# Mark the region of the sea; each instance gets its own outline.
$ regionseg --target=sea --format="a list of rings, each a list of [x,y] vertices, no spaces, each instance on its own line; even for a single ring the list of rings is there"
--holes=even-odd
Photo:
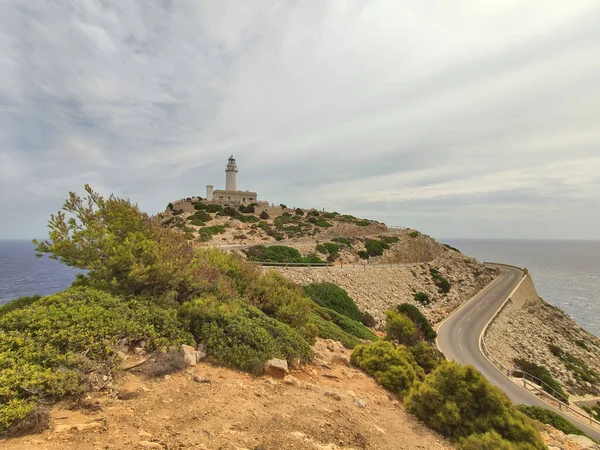
[[[528,269],[531,275],[539,295],[548,303],[563,310],[579,325],[591,333],[600,337],[600,241],[570,240],[505,240],[483,239],[439,239],[439,241],[453,246],[463,253],[484,262],[495,262],[509,264]]]
[[[481,261],[505,263],[527,268],[530,272],[540,296],[549,303],[562,309],[581,326],[596,336],[600,336],[600,241],[560,240],[502,240],[480,239],[440,239],[440,241],[451,245],[467,255],[472,256]],[[21,240],[0,240],[0,304],[22,296],[51,294],[65,289],[72,283],[78,271],[47,257],[36,258],[32,242]]]

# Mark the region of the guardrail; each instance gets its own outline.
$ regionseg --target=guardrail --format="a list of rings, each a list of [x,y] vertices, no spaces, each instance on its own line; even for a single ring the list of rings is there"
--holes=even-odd
[[[524,388],[527,388],[527,383],[537,391],[537,393],[542,395],[557,403],[559,410],[565,410],[589,421],[590,425],[595,425],[600,427],[600,423],[590,415],[580,412],[569,405],[568,398],[563,395],[548,385],[542,380],[527,372],[522,370],[517,370],[506,366],[489,352],[485,340],[485,336],[489,326],[498,316],[512,298],[513,295],[525,279],[528,274],[524,272],[524,275],[519,283],[488,322],[485,326],[480,336],[480,348],[485,357],[497,368],[508,376],[509,378],[514,377],[522,378]],[[517,268],[519,267],[503,264],[497,264]]]
[[[408,267],[421,264],[422,263],[381,263],[371,264],[367,263],[363,264],[357,263],[314,263],[286,263],[274,262],[252,261],[248,261],[249,263],[265,267],[293,267],[320,268],[326,267],[333,268],[362,268],[366,269],[387,268],[391,268]]]

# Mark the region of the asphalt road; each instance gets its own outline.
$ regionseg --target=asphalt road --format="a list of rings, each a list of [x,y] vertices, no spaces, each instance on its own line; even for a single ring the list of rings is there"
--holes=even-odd
[[[515,383],[488,361],[480,350],[479,343],[481,333],[484,327],[506,299],[522,278],[522,271],[518,269],[500,265],[501,275],[470,301],[441,324],[438,330],[438,346],[447,358],[462,364],[471,364],[483,373],[490,382],[504,391],[514,404],[524,404],[544,407],[560,414],[595,440],[600,441],[600,432],[562,412],[543,401],[527,390]]]

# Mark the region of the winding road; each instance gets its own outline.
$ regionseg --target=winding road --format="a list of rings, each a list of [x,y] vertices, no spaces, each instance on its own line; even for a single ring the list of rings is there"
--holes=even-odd
[[[501,275],[461,308],[443,322],[438,328],[438,346],[447,358],[462,364],[471,364],[483,373],[490,382],[504,391],[514,404],[525,404],[543,407],[560,414],[595,440],[600,441],[600,432],[586,424],[561,411],[545,402],[526,389],[515,383],[493,365],[482,353],[479,345],[481,333],[488,322],[509,296],[523,276],[523,272],[519,269],[506,266],[500,266]]]

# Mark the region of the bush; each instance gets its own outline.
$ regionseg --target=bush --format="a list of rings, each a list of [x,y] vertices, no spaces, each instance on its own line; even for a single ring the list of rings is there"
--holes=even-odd
[[[365,311],[363,314],[362,320],[363,325],[370,328],[374,328],[377,324],[377,322],[375,318],[369,313]]]
[[[540,436],[527,417],[517,411],[503,392],[488,382],[483,375],[471,366],[461,366],[454,362],[444,361],[420,383],[413,388],[405,401],[406,410],[416,416],[431,428],[456,442],[471,435],[483,434],[494,431],[504,439],[527,448],[542,450],[546,448]]]
[[[420,341],[413,345],[409,349],[419,366],[427,373],[429,373],[435,369],[440,363],[444,359],[442,354],[433,346],[423,341]]]
[[[206,211],[210,213],[221,213],[223,212],[223,208],[221,205],[217,204],[208,204],[206,207]]]
[[[502,438],[499,434],[494,431],[490,431],[483,434],[476,434],[470,435],[467,439],[463,438],[458,442],[457,449],[460,450],[517,450],[512,443]]]
[[[190,224],[196,226],[202,227],[206,225],[205,222],[202,221],[198,219],[192,219],[191,221],[190,219]]]
[[[239,211],[242,213],[249,214],[253,214],[255,211],[255,205],[253,204],[249,204],[251,205],[242,205],[239,207]]]
[[[355,226],[356,225],[360,227],[365,227],[371,224],[372,222],[368,220],[359,220],[355,222]]]
[[[413,297],[415,301],[423,305],[427,305],[431,303],[431,299],[428,294],[419,291],[415,293]]]
[[[341,237],[336,237],[338,238],[334,238],[331,240],[349,248],[353,247],[352,246],[352,244],[347,238]]]
[[[544,424],[550,425],[566,434],[572,434],[586,436],[584,432],[575,426],[569,421],[558,414],[545,408],[534,406],[520,405],[516,408],[525,415]]]
[[[330,320],[320,315],[319,312],[311,312],[309,315],[309,324],[316,328],[318,336],[324,339],[331,339],[339,342],[347,348],[352,349],[361,344],[361,340],[357,337],[351,334],[346,332]]]
[[[419,232],[417,231],[413,231],[409,233],[409,236],[413,238],[415,238],[419,236]]]
[[[459,253],[461,253],[458,249],[448,244],[443,244],[444,246],[445,247],[451,250],[455,251]]]
[[[399,242],[399,238],[395,236],[384,236],[380,239],[387,244],[393,244]]]
[[[384,250],[389,248],[388,244],[379,240],[367,239],[365,242],[366,253],[367,252],[369,256],[379,256],[383,254]]]
[[[266,246],[262,245],[259,245],[248,248],[245,252],[249,260],[254,261],[280,263],[324,263],[324,261],[315,256],[302,257],[300,253],[297,249],[291,247],[279,245]]]
[[[308,218],[309,217],[317,217],[321,214],[319,212],[315,210],[312,210],[307,213]]]
[[[179,317],[193,335],[197,342],[203,343],[210,361],[258,375],[263,372],[266,361],[272,358],[285,359],[289,362],[297,358],[302,362],[308,362],[312,357],[312,351],[308,343],[295,331],[287,325],[267,316],[258,309],[240,302],[224,304],[213,298],[202,298],[183,304],[179,310]]]
[[[325,219],[333,219],[340,215],[336,212],[328,212],[322,214],[321,217]]]
[[[259,216],[261,220],[266,220],[270,218],[270,216],[266,211],[262,211]]]
[[[592,369],[581,359],[563,350],[559,347],[554,345],[549,345],[549,348],[552,354],[560,359],[568,370],[574,373],[576,379],[582,380],[591,384],[596,385],[600,383],[600,374]]]
[[[8,312],[0,317],[0,403],[0,433],[8,431],[12,421],[21,420],[32,411],[37,401],[55,399],[84,392],[88,384],[86,374],[95,371],[102,373],[113,366],[117,342],[124,337],[130,342],[144,340],[150,350],[193,341],[191,335],[183,331],[174,310],[166,310],[146,301],[120,298],[95,289],[78,287],[43,298],[28,306]]]
[[[207,205],[201,202],[202,201],[197,201],[199,202],[194,203],[194,209],[197,210],[205,210],[207,209]]]
[[[211,215],[204,211],[197,211],[187,219],[192,220],[198,220],[204,222],[208,222],[212,220],[213,219]]]
[[[421,332],[424,338],[429,341],[433,341],[436,339],[437,335],[424,315],[420,312],[418,308],[413,305],[406,303],[398,305],[397,311],[407,316],[414,322],[417,327]]]
[[[304,214],[303,210],[299,208],[296,208],[295,210],[295,214],[298,216],[303,216]]]
[[[379,341],[366,345],[358,345],[351,355],[351,363],[374,377],[376,381],[388,390],[400,396],[406,395],[418,376],[423,374],[420,369],[416,369],[417,365],[411,353],[404,347],[396,347],[391,343],[387,341]]]
[[[439,271],[434,268],[430,268],[430,273],[432,277],[432,279],[434,283],[442,292],[447,293],[450,291],[451,287],[450,283],[443,277]]]
[[[373,341],[378,339],[376,335],[370,330],[360,323],[351,319],[348,317],[330,309],[324,308],[317,308],[316,312],[322,317],[332,322],[345,332],[357,337],[360,339],[369,340]]]
[[[366,251],[360,251],[357,253],[360,258],[365,260],[369,259],[370,256],[369,255]]]
[[[344,315],[357,322],[361,322],[363,316],[355,303],[344,289],[333,283],[329,282],[320,282],[306,285],[303,289],[305,295],[313,300],[321,306],[335,311],[340,314]]]
[[[549,371],[544,367],[524,359],[516,358],[513,362],[519,370],[526,372],[543,381],[544,385],[541,387],[552,396],[557,396],[559,400],[563,401],[568,403],[567,396],[558,382],[554,379]],[[518,377],[522,377],[522,375],[517,372],[512,375]],[[558,396],[554,391],[558,392]]]
[[[387,311],[386,314],[386,326],[385,324],[386,339],[408,346],[416,344],[420,337],[418,330],[413,321],[404,314],[393,311]]]
[[[328,228],[333,226],[332,224],[328,222],[324,219],[319,219],[314,223],[319,227]]]
[[[50,424],[50,411],[45,407],[26,400],[17,399],[13,399],[4,404],[0,404],[0,436],[15,437],[27,434],[40,433],[49,428]]]
[[[181,352],[174,350],[170,350],[166,352],[158,354],[155,361],[151,363],[146,372],[150,377],[159,378],[174,373],[179,372],[184,370],[186,366],[183,354]]]
[[[41,298],[38,294],[33,296],[28,296],[20,297],[0,306],[0,316],[4,315],[11,311],[24,308],[38,301]]]

